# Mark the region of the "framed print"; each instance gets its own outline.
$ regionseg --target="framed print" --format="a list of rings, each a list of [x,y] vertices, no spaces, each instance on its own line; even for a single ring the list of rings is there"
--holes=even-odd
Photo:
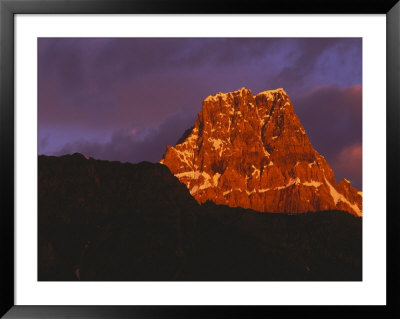
[[[189,5],[178,1],[53,1],[43,2],[1,1],[1,138],[3,255],[2,264],[2,315],[10,317],[205,317],[211,312],[226,318],[236,311],[246,316],[287,314],[307,315],[310,306],[338,317],[374,311],[379,318],[398,314],[396,285],[398,276],[395,246],[398,241],[394,202],[398,158],[397,143],[399,92],[399,5],[395,0],[383,3],[351,1],[344,6],[330,0],[323,4],[290,2],[224,6],[203,2]]]

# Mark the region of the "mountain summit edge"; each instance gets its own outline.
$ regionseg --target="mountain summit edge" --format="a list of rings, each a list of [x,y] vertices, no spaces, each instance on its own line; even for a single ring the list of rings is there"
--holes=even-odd
[[[296,113],[288,95],[282,88],[260,92],[255,97],[249,89],[243,88],[236,91],[209,96],[203,101],[202,108],[192,129],[186,132],[174,147],[169,145],[160,163],[166,165],[170,170],[189,190],[199,204],[210,200],[218,204],[247,208],[262,212],[297,213],[331,210],[341,210],[357,216],[362,216],[362,193],[353,187],[349,181],[344,179],[337,184],[333,171],[323,156],[314,149]]]

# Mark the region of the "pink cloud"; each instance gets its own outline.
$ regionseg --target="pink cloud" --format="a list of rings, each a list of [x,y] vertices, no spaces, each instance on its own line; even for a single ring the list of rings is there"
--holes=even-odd
[[[131,129],[128,133],[129,136],[135,136],[137,133],[137,129],[133,128],[134,129]]]
[[[358,143],[352,145],[344,147],[338,155],[333,166],[339,169],[343,177],[351,181],[362,176],[362,145]]]

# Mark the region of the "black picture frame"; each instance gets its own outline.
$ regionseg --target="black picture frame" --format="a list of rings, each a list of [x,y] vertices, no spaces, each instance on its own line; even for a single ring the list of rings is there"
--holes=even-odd
[[[370,315],[377,318],[389,318],[399,316],[398,300],[399,266],[396,251],[399,240],[398,230],[399,222],[396,203],[398,174],[399,152],[398,138],[400,134],[400,62],[400,3],[396,0],[353,0],[265,1],[261,2],[249,1],[243,2],[160,0],[66,0],[0,0],[1,35],[0,108],[0,181],[1,185],[0,200],[1,241],[0,274],[0,315],[10,318],[155,318],[175,317],[179,318],[232,317],[286,316],[307,317],[321,315],[331,317],[353,317],[363,315]],[[385,14],[387,23],[386,36],[387,63],[386,138],[386,157],[387,195],[386,209],[387,227],[387,306],[381,306],[289,306],[238,306],[232,307],[218,306],[21,306],[14,303],[14,151],[14,18],[16,14],[115,14],[128,13],[143,14],[147,13],[158,14],[278,14],[282,13],[289,14]]]

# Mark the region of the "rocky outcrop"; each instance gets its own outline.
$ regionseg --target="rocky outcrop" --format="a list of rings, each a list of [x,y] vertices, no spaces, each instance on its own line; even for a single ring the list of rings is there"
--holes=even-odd
[[[160,163],[166,165],[179,180],[186,185],[193,197],[200,203],[210,200],[216,203],[236,207],[250,208],[262,212],[298,213],[336,209],[345,211],[358,216],[362,216],[362,193],[357,191],[346,179],[336,184],[334,173],[323,156],[314,150],[286,92],[282,89],[265,91],[254,96],[250,90],[243,88],[237,91],[228,93],[219,93],[204,100],[202,108],[192,129],[185,133],[176,146],[168,146],[165,154]]]

